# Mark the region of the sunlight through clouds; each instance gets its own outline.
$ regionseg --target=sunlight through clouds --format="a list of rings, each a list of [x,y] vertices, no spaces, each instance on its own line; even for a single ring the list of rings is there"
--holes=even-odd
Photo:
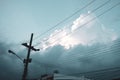
[[[73,21],[72,26],[69,27],[71,28],[65,28],[57,30],[56,30],[49,36],[47,40],[43,41],[41,46],[43,50],[48,49],[46,48],[52,47],[56,45],[60,45],[64,47],[66,49],[68,49],[80,44],[85,46],[89,46],[96,43],[106,44],[112,41],[117,39],[117,35],[114,31],[114,30],[109,29],[104,26],[98,19],[98,18],[93,21],[91,20],[96,17],[95,14],[94,14],[89,11],[87,11],[89,12],[85,14],[81,14],[80,17],[79,17],[75,20]]]

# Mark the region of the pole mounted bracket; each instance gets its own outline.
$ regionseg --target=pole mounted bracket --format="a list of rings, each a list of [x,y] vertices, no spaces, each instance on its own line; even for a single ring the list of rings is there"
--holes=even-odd
[[[30,64],[32,61],[31,57],[30,59],[26,60],[28,59],[25,59],[24,58],[23,63],[29,62]]]

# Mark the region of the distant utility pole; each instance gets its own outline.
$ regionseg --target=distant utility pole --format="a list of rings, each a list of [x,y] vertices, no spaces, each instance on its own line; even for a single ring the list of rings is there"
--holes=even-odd
[[[35,49],[32,45],[33,36],[33,32],[31,35],[30,41],[28,46],[27,43],[23,43],[22,45],[28,48],[28,53],[26,59],[25,58],[23,62],[24,64],[24,71],[22,76],[22,80],[26,80],[26,79],[28,72],[28,64],[31,63],[32,59],[31,60],[30,55],[31,49],[35,51],[39,51],[39,49]]]

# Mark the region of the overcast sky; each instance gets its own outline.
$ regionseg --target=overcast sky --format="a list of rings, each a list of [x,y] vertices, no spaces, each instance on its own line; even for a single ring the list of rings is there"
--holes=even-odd
[[[12,80],[18,80],[22,77],[23,65],[18,58],[11,54],[11,55],[7,53],[7,49],[11,49],[23,58],[25,58],[27,51],[20,43],[27,42],[30,38],[31,33],[34,33],[34,37],[33,41],[33,45],[42,51],[36,52],[32,52],[31,56],[33,60],[29,67],[29,73],[28,78],[33,78],[38,77],[42,74],[47,72],[52,73],[56,69],[60,70],[61,73],[65,73],[67,74],[72,73],[76,73],[95,70],[107,68],[120,66],[119,62],[120,58],[120,21],[120,0],[48,0],[0,0],[0,56],[0,79],[5,80],[11,79]],[[75,14],[73,16],[49,31],[48,30],[66,18],[72,15]],[[45,32],[47,33],[41,36],[39,36]],[[74,14],[77,10],[78,12]],[[84,6],[89,5],[86,7]],[[83,8],[85,9],[80,9]]]

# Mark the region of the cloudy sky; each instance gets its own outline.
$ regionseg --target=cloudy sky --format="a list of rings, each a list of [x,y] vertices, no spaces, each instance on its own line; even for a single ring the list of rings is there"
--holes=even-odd
[[[0,0],[0,56],[0,79],[5,80],[11,79],[12,80],[20,80],[22,75],[23,69],[23,64],[16,56],[7,53],[8,49],[11,49],[17,53],[21,58],[25,58],[27,53],[27,49],[21,45],[21,43],[28,42],[30,38],[31,33],[34,33],[33,45],[41,50],[38,52],[32,51],[31,56],[33,60],[29,67],[29,73],[28,78],[34,78],[38,77],[42,74],[47,73],[51,73],[56,69],[65,74],[73,73],[77,73],[108,68],[120,66],[119,62],[120,60],[120,23],[120,10],[119,12],[120,6],[120,1],[118,0],[62,0],[26,0]]]

